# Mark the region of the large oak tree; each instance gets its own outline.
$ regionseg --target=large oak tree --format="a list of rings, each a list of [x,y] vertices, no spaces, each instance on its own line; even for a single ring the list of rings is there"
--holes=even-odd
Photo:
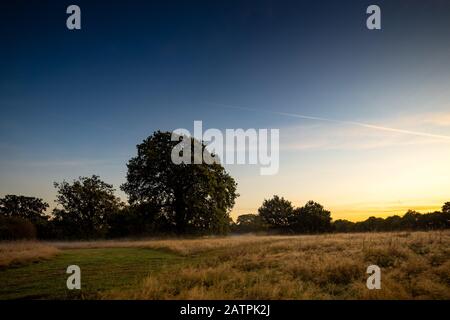
[[[175,147],[180,145],[179,141],[172,141],[170,132],[157,131],[137,146],[137,155],[128,162],[127,182],[121,186],[122,190],[128,194],[130,205],[149,205],[153,208],[157,208],[158,214],[163,216],[178,233],[197,232],[205,233],[210,232],[221,233],[227,230],[230,220],[229,213],[237,197],[236,188],[237,184],[220,163],[208,164],[204,162],[196,164],[181,163],[177,164],[172,161],[171,154]],[[194,157],[194,144],[200,145],[200,149],[210,156],[203,143],[185,136],[179,136],[180,140],[189,138],[191,143],[187,143],[184,148],[179,149],[180,154],[187,152]]]

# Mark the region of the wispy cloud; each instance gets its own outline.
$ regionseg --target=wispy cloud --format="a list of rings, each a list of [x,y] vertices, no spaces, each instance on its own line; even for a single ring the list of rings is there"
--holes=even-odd
[[[280,132],[280,146],[284,150],[365,150],[394,147],[436,145],[449,144],[448,140],[427,137],[414,135],[409,135],[400,133],[394,134],[388,131],[373,130],[368,128],[333,123],[325,125],[321,124],[301,124],[296,126],[284,127]]]
[[[219,105],[223,107],[249,111],[256,112],[276,114],[293,118],[305,119],[332,123],[348,125],[366,128],[381,131],[397,133],[403,134],[423,137],[446,140],[450,141],[450,136],[448,135],[435,134],[426,132],[397,128],[386,126],[354,121],[343,120],[312,116],[294,113],[280,112],[279,111],[263,110],[251,108],[221,104]],[[436,122],[437,118],[433,118],[429,117],[430,121]],[[449,120],[450,122],[450,115]]]

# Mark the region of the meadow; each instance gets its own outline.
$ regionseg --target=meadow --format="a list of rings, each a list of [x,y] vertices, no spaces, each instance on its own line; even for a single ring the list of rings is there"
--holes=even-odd
[[[157,239],[65,242],[0,242],[0,299],[450,299],[450,231],[431,231],[425,232],[363,233],[285,236],[238,236],[164,240]],[[73,264],[80,266],[82,290],[67,290],[66,285],[66,267]],[[376,263],[381,269],[381,290],[368,290],[366,286],[366,267]]]

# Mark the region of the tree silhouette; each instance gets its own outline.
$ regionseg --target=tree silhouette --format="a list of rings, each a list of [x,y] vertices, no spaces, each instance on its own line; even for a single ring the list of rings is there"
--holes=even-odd
[[[157,213],[162,216],[174,226],[177,233],[196,232],[212,232],[223,233],[229,226],[229,212],[233,205],[237,196],[236,189],[237,184],[219,163],[208,164],[204,162],[197,164],[189,164],[185,163],[175,164],[171,158],[172,151],[179,141],[172,141],[170,132],[157,131],[137,146],[137,155],[128,162],[127,182],[121,186],[122,190],[128,194],[130,204],[136,206],[149,205],[153,208],[158,208]],[[180,139],[191,139],[191,143],[180,149],[180,154],[191,154],[193,159],[196,146],[209,157],[212,156],[201,142],[181,135]]]
[[[41,199],[33,197],[24,196],[18,195],[6,195],[5,197],[0,199],[0,215],[7,217],[17,217],[29,220],[35,222],[42,220],[47,220],[48,216],[44,214],[45,210],[50,206]]]
[[[57,203],[63,208],[55,208],[53,212],[56,225],[62,229],[66,237],[96,237],[104,235],[107,230],[107,220],[108,216],[119,210],[122,205],[119,198],[114,195],[114,190],[112,186],[100,180],[99,176],[94,175],[90,177],[81,177],[77,180],[74,180],[71,184],[65,181],[58,183],[54,183],[55,188],[57,188]]]
[[[246,233],[253,232],[262,231],[266,228],[262,220],[261,216],[254,214],[245,214],[238,216],[238,217],[236,221],[235,230],[233,231],[240,233]]]
[[[264,222],[268,224],[270,227],[278,229],[285,229],[289,227],[292,218],[294,213],[294,209],[290,201],[286,200],[282,197],[275,195],[272,199],[264,200],[263,204],[258,210],[258,212]]]
[[[413,229],[417,226],[421,215],[419,212],[412,210],[408,210],[404,215],[402,218],[402,227],[406,229]]]
[[[339,219],[333,222],[333,229],[334,231],[340,233],[347,232],[351,232],[355,229],[354,228],[355,223],[344,219]]]
[[[295,217],[293,223],[293,229],[299,232],[310,233],[317,233],[326,232],[331,230],[331,216],[330,211],[325,210],[323,206],[313,201],[309,201],[302,207],[296,209],[294,213]]]

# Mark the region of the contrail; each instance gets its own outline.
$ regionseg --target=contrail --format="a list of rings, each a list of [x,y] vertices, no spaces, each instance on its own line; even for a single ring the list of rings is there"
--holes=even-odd
[[[227,108],[244,110],[258,112],[263,112],[280,115],[297,118],[329,122],[356,126],[378,130],[382,131],[386,131],[406,134],[410,135],[426,137],[439,139],[450,140],[450,136],[434,134],[423,132],[407,130],[395,128],[376,125],[360,122],[342,120],[332,119],[320,117],[310,116],[299,114],[282,112],[266,110],[260,110],[252,108],[220,104],[214,104]]]

